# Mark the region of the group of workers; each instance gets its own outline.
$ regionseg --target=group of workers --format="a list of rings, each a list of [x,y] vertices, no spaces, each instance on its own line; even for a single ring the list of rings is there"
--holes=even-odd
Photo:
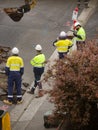
[[[4,100],[4,104],[5,103],[10,105],[13,104],[13,90],[14,86],[15,86],[17,93],[17,104],[19,104],[23,102],[22,97],[21,88],[22,76],[24,73],[24,64],[23,60],[19,55],[19,49],[16,47],[15,46],[12,50],[12,56],[9,57],[6,64],[5,71],[8,77],[8,94],[7,99]],[[33,67],[33,71],[35,80],[34,83],[34,87],[33,85],[30,91],[27,91],[31,94],[34,94],[37,86],[39,87],[38,96],[39,97],[43,96],[43,92],[41,80],[41,77],[44,72],[45,65],[46,61],[45,55],[42,52],[42,46],[38,44],[39,45],[36,45],[35,49],[37,53],[31,60],[30,63]],[[70,39],[68,39],[67,34],[63,31],[62,30],[58,38],[53,42],[53,47],[54,45],[57,49],[59,57],[59,59],[63,59],[65,56],[69,51],[69,50],[73,45],[72,40]],[[77,50],[81,50],[81,49],[85,44],[86,35],[85,31],[79,22],[76,22],[74,26],[74,29],[73,36],[77,38],[76,39]]]
[[[68,55],[68,53],[70,49],[73,45],[73,43],[71,39],[69,39],[66,33],[67,32],[62,31],[61,32],[58,38],[53,42],[53,46],[56,46],[59,57],[59,59],[60,59],[64,58],[67,53]],[[73,36],[76,38],[76,42],[77,50],[81,50],[82,52],[82,49],[85,45],[86,34],[84,29],[79,22],[76,22],[74,25]]]
[[[7,100],[6,98],[3,102],[9,105],[12,105],[14,103],[19,104],[23,102],[21,89],[22,77],[23,73],[24,75],[24,63],[23,59],[19,56],[19,49],[16,47],[14,47],[11,52],[12,52],[12,56],[10,56],[7,60],[7,62],[5,68],[6,75],[8,76],[8,93]],[[32,58],[30,62],[33,67],[34,76],[35,78],[34,85],[29,93],[34,94],[34,92],[37,86],[39,87],[38,97],[44,96],[42,94],[42,93],[41,75],[42,75],[44,71],[44,68],[46,60],[45,56],[42,52],[42,46],[38,44],[39,45],[36,45],[35,49],[37,53],[34,57],[35,58]],[[14,86],[16,90],[17,98],[16,102],[14,101],[13,92]]]

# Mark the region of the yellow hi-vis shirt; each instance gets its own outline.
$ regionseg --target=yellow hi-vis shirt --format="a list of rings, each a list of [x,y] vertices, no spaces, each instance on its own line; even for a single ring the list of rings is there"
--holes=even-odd
[[[21,70],[19,69],[24,67],[23,59],[21,57],[17,56],[12,56],[8,58],[6,65],[6,67],[8,67],[10,71],[19,71]]]
[[[60,40],[53,44],[57,47],[57,51],[60,52],[68,52],[69,48],[70,47],[71,47],[73,43],[72,42],[71,40],[66,39],[64,40]]]
[[[77,35],[80,35],[82,38],[83,39],[77,38],[76,41],[85,41],[86,37],[86,34],[84,29],[83,28],[82,26],[77,32]]]
[[[43,54],[39,54],[35,56],[30,62],[33,67],[40,67],[38,68],[43,67],[44,67],[45,63],[44,65],[45,59],[45,55]]]

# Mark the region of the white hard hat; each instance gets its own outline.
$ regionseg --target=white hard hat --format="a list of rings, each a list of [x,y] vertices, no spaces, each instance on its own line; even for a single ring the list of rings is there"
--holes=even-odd
[[[16,47],[15,46],[12,50],[13,55],[14,54],[18,54],[19,53],[19,49]]]
[[[36,45],[35,50],[39,50],[38,51],[42,50],[42,49],[41,45],[37,44],[39,45]]]
[[[80,26],[82,25],[78,22],[76,22],[74,26],[76,27],[76,26],[80,25]]]
[[[68,35],[63,31],[61,31],[59,36],[62,37],[66,37]]]

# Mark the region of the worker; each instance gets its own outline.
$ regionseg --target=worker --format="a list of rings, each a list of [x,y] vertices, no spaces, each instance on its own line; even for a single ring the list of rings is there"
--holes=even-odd
[[[15,46],[12,50],[12,56],[9,57],[6,64],[5,71],[8,77],[8,96],[7,100],[4,100],[4,104],[5,103],[10,105],[13,104],[14,100],[13,102],[13,91],[14,85],[15,83],[15,87],[17,92],[17,104],[18,104],[22,103],[23,99],[22,101],[21,85],[22,80],[22,76],[24,73],[24,64],[23,60],[19,55],[18,57],[19,51],[20,50],[16,47]]]
[[[37,86],[39,87],[38,94],[37,98],[38,97],[39,97],[43,96],[43,92],[41,80],[41,77],[44,72],[44,71],[46,60],[45,56],[42,52],[42,46],[38,44],[39,45],[36,45],[35,49],[37,53],[31,60],[30,63],[33,67],[34,77],[35,78],[34,82],[34,86],[32,86],[31,90],[29,92],[30,94],[34,94],[35,90]]]
[[[84,2],[85,8],[89,8],[88,4],[89,0],[84,0]],[[77,0],[77,7],[80,8],[82,0]]]
[[[75,32],[74,30],[73,34],[76,38],[77,51],[78,50],[82,50],[83,46],[85,46],[86,34],[86,33],[84,29],[79,22],[77,22],[74,24],[74,28]]]
[[[72,46],[73,45],[71,40],[67,39],[67,34],[63,31],[61,31],[59,36],[56,41],[53,42],[53,46],[56,46],[59,56],[59,59],[63,59],[65,55],[69,52],[69,50]]]

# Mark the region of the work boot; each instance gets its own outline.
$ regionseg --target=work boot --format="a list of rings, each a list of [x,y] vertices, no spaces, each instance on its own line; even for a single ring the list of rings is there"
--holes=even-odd
[[[34,94],[35,88],[33,88],[29,91],[27,92],[30,94]]]
[[[17,104],[22,104],[23,102],[22,98],[21,100],[17,100]]]
[[[7,99],[8,100],[3,100],[4,103],[10,105],[12,105],[12,101],[10,101]]]
[[[44,94],[44,90],[40,89],[42,90],[39,90],[38,95],[37,94],[36,98],[42,97]]]

